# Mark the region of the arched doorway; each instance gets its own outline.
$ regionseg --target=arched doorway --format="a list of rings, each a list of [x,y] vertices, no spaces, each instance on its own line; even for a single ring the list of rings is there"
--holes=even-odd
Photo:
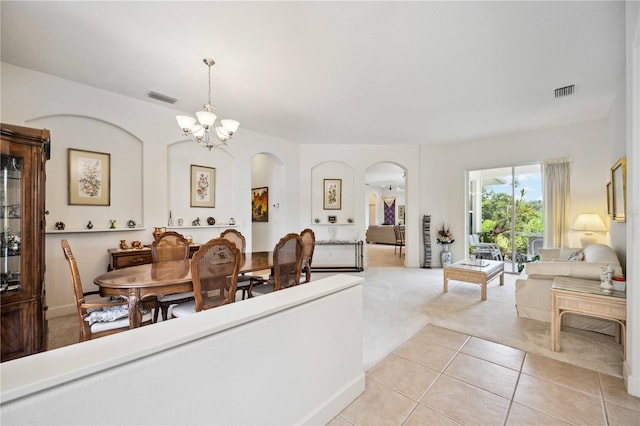
[[[404,266],[406,256],[404,248],[401,255],[397,244],[393,227],[400,225],[404,226],[405,222],[404,214],[406,202],[405,190],[406,170],[397,164],[389,162],[381,162],[373,165],[366,169],[365,176],[365,182],[367,194],[367,247],[366,251],[368,267],[393,267]]]

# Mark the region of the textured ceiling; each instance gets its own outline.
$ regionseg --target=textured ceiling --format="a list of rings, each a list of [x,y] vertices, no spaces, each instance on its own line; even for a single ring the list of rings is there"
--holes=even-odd
[[[191,114],[202,107],[207,95],[207,70],[201,59],[209,56],[218,62],[213,69],[213,98],[219,116],[237,119],[242,127],[301,143],[407,144],[441,144],[560,125],[606,116],[624,72],[624,2],[155,2],[22,2],[2,1],[2,61],[160,105],[168,105],[146,97],[150,89],[180,99],[172,108]],[[554,100],[554,88],[576,83],[575,96]]]

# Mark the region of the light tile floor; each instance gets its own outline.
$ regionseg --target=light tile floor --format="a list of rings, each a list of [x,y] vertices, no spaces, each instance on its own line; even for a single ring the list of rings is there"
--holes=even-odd
[[[550,425],[576,424],[607,425],[640,425],[640,399],[628,395],[621,379],[568,364],[492,342],[431,325],[428,325],[367,372],[365,392],[328,424],[333,425]]]

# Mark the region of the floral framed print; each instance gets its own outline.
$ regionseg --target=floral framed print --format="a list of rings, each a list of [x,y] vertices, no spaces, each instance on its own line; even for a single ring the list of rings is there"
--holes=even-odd
[[[268,187],[262,187],[258,188],[253,188],[252,191],[251,203],[252,209],[252,222],[268,222]]]
[[[323,206],[324,210],[341,210],[342,186],[342,179],[324,179],[323,192],[323,199],[324,197]]]
[[[110,154],[69,148],[68,151],[68,205],[74,205],[105,206],[110,206]]]
[[[210,167],[195,165],[191,165],[190,194],[190,207],[202,207],[211,208],[215,207],[215,175],[216,169]]]

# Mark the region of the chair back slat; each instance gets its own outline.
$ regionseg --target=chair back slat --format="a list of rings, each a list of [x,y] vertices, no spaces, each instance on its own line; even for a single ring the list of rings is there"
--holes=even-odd
[[[313,257],[315,246],[315,235],[313,230],[307,228],[300,232],[300,235],[303,247],[302,252],[302,270],[305,274],[305,282],[309,282],[311,278],[311,269]]]
[[[162,233],[152,244],[151,248],[153,261],[155,262],[189,259],[189,244],[185,238],[180,234],[169,230],[168,232]]]
[[[219,237],[224,238],[234,243],[236,247],[241,253],[245,253],[246,249],[246,240],[244,236],[238,231],[234,229],[226,229]]]
[[[297,234],[291,233],[282,238],[275,246],[273,256],[274,268],[274,290],[279,290],[300,284],[300,280],[302,261],[302,238]]]
[[[192,277],[196,312],[225,304],[232,303],[235,299],[237,284],[237,278],[240,266],[241,254],[232,241],[222,238],[215,238],[206,243],[195,253],[191,262]]]

